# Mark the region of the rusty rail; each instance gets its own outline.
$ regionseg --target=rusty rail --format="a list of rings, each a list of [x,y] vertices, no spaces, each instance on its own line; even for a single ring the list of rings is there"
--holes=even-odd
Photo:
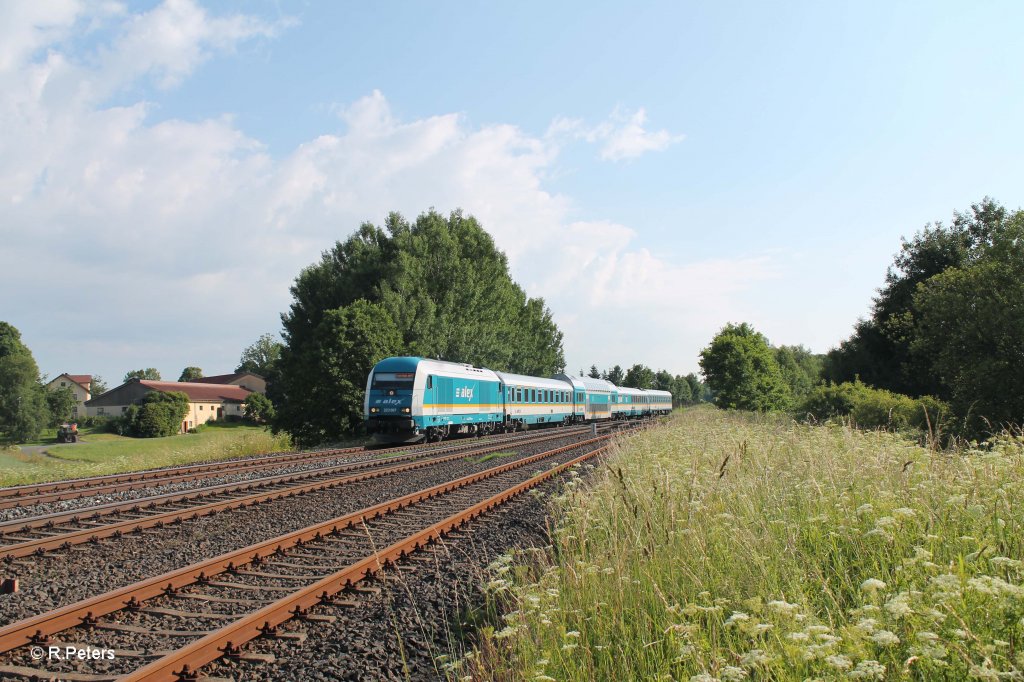
[[[97,527],[86,528],[54,536],[27,540],[13,544],[0,546],[0,559],[26,557],[110,537],[114,537],[148,528],[156,528],[179,523],[227,510],[239,509],[262,503],[307,493],[398,474],[459,459],[487,453],[507,447],[507,443],[500,443],[481,448],[374,470],[357,474],[326,479],[275,490],[256,493],[228,500],[213,502],[182,510],[174,510],[140,518],[134,518]],[[562,438],[571,435],[563,432],[515,441],[517,445],[526,445]]]
[[[0,654],[22,646],[49,642],[49,637],[69,628],[75,627],[189,585],[203,582],[215,576],[261,560],[271,555],[339,531],[351,529],[364,522],[433,498],[570,450],[610,439],[614,436],[610,434],[567,445],[431,487],[321,523],[243,548],[176,570],[0,628]],[[374,557],[386,557],[390,547]],[[544,473],[529,479],[539,482]]]
[[[605,446],[587,453],[469,507],[335,573],[228,625],[121,678],[121,682],[170,682],[187,679],[197,670],[290,619],[316,605],[328,602],[335,595],[427,546],[432,544],[487,512],[572,467],[596,456],[607,450]]]

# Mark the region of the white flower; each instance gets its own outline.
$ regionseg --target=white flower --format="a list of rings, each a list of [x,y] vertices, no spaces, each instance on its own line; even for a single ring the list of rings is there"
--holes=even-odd
[[[886,670],[885,666],[874,660],[865,660],[858,663],[855,669],[847,673],[848,677],[853,679],[880,680],[884,679]]]
[[[857,508],[855,513],[859,516],[864,515],[873,511],[874,507],[870,503],[866,503],[861,505]]]
[[[707,673],[700,673],[700,674],[689,677],[689,682],[721,682],[719,678],[714,677]]]
[[[880,590],[884,590],[887,586],[885,582],[875,578],[870,578],[861,583],[861,591],[874,592]]]
[[[741,668],[733,666],[726,666],[721,673],[721,679],[725,682],[739,682],[748,677],[748,672]]]
[[[909,596],[904,593],[900,593],[885,603],[885,610],[897,619],[913,614],[913,610],[908,602]]]
[[[908,519],[916,517],[916,512],[912,509],[903,507],[893,510],[892,514],[896,517],[902,519]]]
[[[892,632],[882,629],[872,634],[870,638],[874,643],[880,646],[887,647],[896,645],[900,643],[900,639]]]
[[[825,658],[825,662],[831,666],[840,670],[847,670],[853,666],[851,659],[844,655],[832,655]]]
[[[751,617],[747,614],[742,612],[733,612],[731,616],[725,621],[725,625],[728,626],[739,623],[748,621]]]
[[[785,615],[789,615],[800,609],[798,604],[789,603],[783,600],[775,600],[767,603],[767,607],[778,613]]]
[[[757,665],[768,663],[770,659],[761,649],[753,649],[750,651],[745,653],[741,658],[741,664],[745,667],[753,667]]]

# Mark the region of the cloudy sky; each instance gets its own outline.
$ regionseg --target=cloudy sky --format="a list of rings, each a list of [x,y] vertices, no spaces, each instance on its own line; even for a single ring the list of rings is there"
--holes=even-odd
[[[531,295],[545,297],[564,333],[569,369],[641,362],[680,373],[697,369],[697,352],[726,321],[749,321],[777,344],[804,344],[822,353],[848,335],[857,317],[864,315],[902,236],[989,195],[1014,209],[1024,204],[1024,53],[1018,40],[1024,7],[1020,2],[437,3],[201,2],[189,0],[138,3],[13,0],[0,4],[0,316],[19,328],[44,373],[100,373],[112,387],[131,368],[154,366],[172,380],[189,364],[210,374],[232,371],[243,348],[265,332],[278,332],[294,276],[365,220],[381,223],[388,211],[463,210],[478,217],[510,257],[513,275]]]

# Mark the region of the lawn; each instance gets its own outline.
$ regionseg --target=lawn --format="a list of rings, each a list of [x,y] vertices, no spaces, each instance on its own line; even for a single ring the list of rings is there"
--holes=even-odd
[[[502,619],[482,631],[478,651],[450,666],[454,678],[505,680],[688,680],[692,682],[819,679],[900,680],[1024,679],[1024,439],[1007,437],[982,450],[936,453],[894,434],[856,431],[842,426],[803,426],[784,419],[698,408],[674,416],[669,425],[633,437],[585,483],[571,481],[565,494],[552,501],[558,523],[552,548],[508,555],[491,565],[487,588]]]
[[[45,452],[23,452],[19,450],[0,450],[0,487],[66,478],[91,476],[266,453],[290,449],[290,442],[285,435],[275,436],[262,427],[236,423],[208,424],[200,433],[148,439],[126,437],[84,429],[78,444],[55,444],[55,431],[46,435],[39,443],[45,446]]]

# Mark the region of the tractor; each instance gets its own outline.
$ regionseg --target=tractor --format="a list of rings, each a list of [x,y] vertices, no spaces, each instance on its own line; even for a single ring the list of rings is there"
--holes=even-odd
[[[63,423],[58,427],[57,434],[57,443],[76,443],[78,440],[78,432],[77,423]]]

